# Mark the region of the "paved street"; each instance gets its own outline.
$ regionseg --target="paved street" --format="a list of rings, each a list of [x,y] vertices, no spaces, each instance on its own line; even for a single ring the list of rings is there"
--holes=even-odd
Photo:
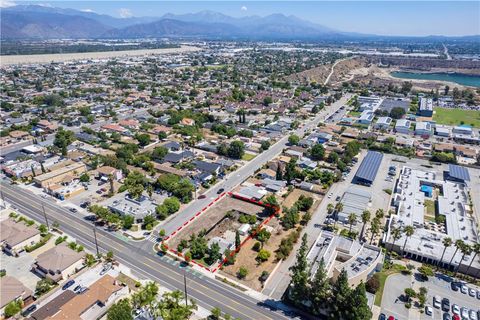
[[[209,310],[217,305],[222,311],[242,319],[284,319],[291,318],[286,316],[280,311],[272,311],[259,305],[265,303],[244,294],[230,286],[209,278],[201,278],[191,273],[186,273],[188,291],[189,297],[193,298],[203,307]],[[107,232],[98,229],[97,234],[98,244],[102,252],[112,250],[117,260],[131,269],[138,276],[154,280],[170,290],[184,289],[183,277],[184,271],[176,264],[171,264],[150,252],[141,251],[133,244],[124,241]],[[58,221],[62,230],[76,239],[89,250],[95,251],[93,232],[93,226],[89,223],[64,208],[52,203],[44,201],[45,211],[50,222]],[[43,199],[39,197],[8,183],[1,181],[1,186],[4,198],[21,212],[29,217],[40,222],[44,221],[41,205]]]

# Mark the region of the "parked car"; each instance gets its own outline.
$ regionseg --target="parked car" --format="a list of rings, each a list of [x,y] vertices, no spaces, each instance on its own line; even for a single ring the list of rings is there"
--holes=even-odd
[[[438,309],[441,307],[441,300],[440,296],[434,296],[433,299],[433,306]]]
[[[464,284],[462,284],[460,289],[462,293],[467,294],[468,290],[468,287]]]
[[[197,198],[200,199],[205,199],[206,197],[206,195],[201,195]]]
[[[72,286],[75,282],[74,280],[70,280],[68,281],[62,286],[62,290],[65,290]]]
[[[457,282],[453,281],[452,283],[451,281],[451,289],[454,291],[459,291],[459,286],[461,285]]]
[[[451,315],[447,312],[446,312],[444,313],[443,314],[443,320],[450,320],[452,319]]]
[[[468,292],[471,297],[475,297],[477,295],[477,291],[475,289],[471,288],[469,288],[469,292]]]
[[[433,310],[432,307],[427,305],[426,307],[425,305],[425,314],[431,316],[433,314]]]
[[[76,293],[81,294],[88,290],[88,288],[86,287],[81,287],[79,291]]]
[[[452,306],[452,312],[457,315],[461,314],[460,313],[460,309],[458,305],[454,304]]]
[[[444,298],[443,300],[442,298],[442,308],[445,312],[446,311],[450,310],[450,302],[448,298]]]
[[[73,212],[71,213],[76,213],[78,210],[75,208],[70,208],[69,211]]]
[[[101,270],[100,275],[104,275],[105,274],[111,269],[112,265],[111,263],[106,263],[108,264],[104,265],[103,269]]]
[[[220,193],[224,192],[225,189],[224,188],[220,188],[217,192],[217,194],[222,194]]]
[[[461,317],[464,319],[468,319],[469,317],[469,312],[468,312],[469,310],[467,308],[463,307],[461,309]]]
[[[77,293],[78,292],[81,290],[82,286],[80,285],[78,285],[72,290]]]
[[[478,320],[477,313],[476,311],[472,310],[470,310],[469,313],[470,320]]]
[[[37,305],[34,304],[34,305],[29,306],[28,308],[24,310],[21,314],[23,317],[26,317],[31,313],[37,309]]]

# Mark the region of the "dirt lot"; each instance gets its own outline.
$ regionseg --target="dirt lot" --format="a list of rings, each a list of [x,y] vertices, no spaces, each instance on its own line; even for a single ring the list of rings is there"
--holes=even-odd
[[[307,197],[311,197],[314,199],[314,203],[312,207],[309,211],[314,212],[320,203],[323,197],[321,195],[307,191],[302,190],[298,189],[294,189],[285,199],[282,204],[282,206],[284,206],[288,208],[291,208],[301,195],[303,195]]]
[[[176,248],[181,239],[189,239],[191,234],[196,233],[204,229],[208,230],[210,229],[221,220],[222,220],[229,211],[233,211],[233,217],[229,219],[225,219],[207,234],[207,240],[216,236],[221,236],[228,230],[235,232],[240,225],[238,221],[238,216],[242,213],[252,215],[257,215],[257,217],[266,217],[267,215],[263,207],[226,196],[221,200],[183,229],[176,235],[168,241],[169,247]]]

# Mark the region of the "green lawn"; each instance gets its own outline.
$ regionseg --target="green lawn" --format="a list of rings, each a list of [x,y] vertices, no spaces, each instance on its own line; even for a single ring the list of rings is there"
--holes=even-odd
[[[435,108],[435,112],[433,118],[433,120],[440,124],[455,125],[462,125],[460,124],[470,125],[477,128],[480,128],[480,111],[474,110],[453,109],[441,108]]]
[[[255,159],[255,155],[253,154],[246,153],[242,156],[242,160],[249,161],[253,159],[254,157]]]
[[[434,201],[430,200],[426,199],[428,200],[424,200],[424,205],[426,208],[427,215],[434,216],[435,216],[435,205]]]
[[[390,275],[402,272],[404,270],[406,270],[406,268],[400,265],[395,264],[389,269],[383,269],[382,271],[378,272],[379,288],[375,295],[375,299],[374,304],[381,307],[381,303],[385,284],[386,280]]]
[[[362,112],[356,111],[350,111],[348,114],[348,116],[353,117],[358,117],[360,116]]]

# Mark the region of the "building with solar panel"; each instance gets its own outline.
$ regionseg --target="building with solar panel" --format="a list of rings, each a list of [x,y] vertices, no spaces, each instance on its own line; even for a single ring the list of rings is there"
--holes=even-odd
[[[354,177],[352,182],[358,184],[362,185],[371,186],[374,181],[383,158],[383,154],[379,152],[375,151],[369,151],[365,157],[359,167]]]
[[[431,170],[417,169],[407,166],[402,168],[393,196],[393,204],[397,209],[388,222],[388,230],[384,240],[387,247],[408,258],[433,265],[438,265],[446,269],[453,270],[474,276],[480,274],[480,260],[472,254],[463,256],[461,252],[454,246],[445,248],[442,241],[448,237],[454,241],[461,240],[466,244],[473,246],[480,241],[477,229],[477,222],[469,199],[471,191],[466,182],[471,179],[465,167],[450,164],[448,172]],[[394,239],[391,231],[398,228],[402,230],[407,226],[413,226],[414,234],[407,238],[404,232],[400,238]]]

